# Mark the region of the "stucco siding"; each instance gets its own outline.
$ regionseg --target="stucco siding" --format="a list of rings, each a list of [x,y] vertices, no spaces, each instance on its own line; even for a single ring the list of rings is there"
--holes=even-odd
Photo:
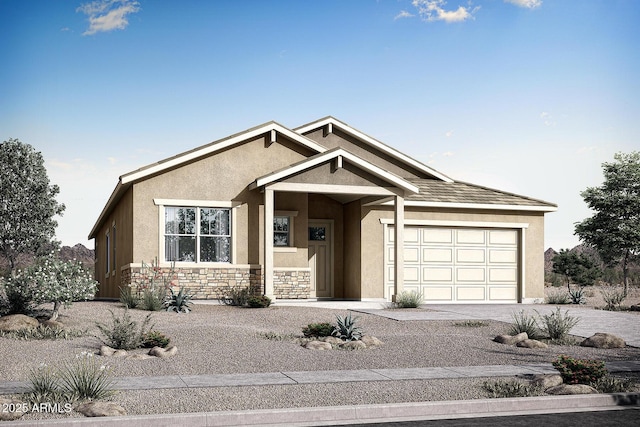
[[[251,236],[253,226],[249,223],[259,212],[255,202],[262,201],[257,191],[250,192],[247,187],[255,178],[304,159],[309,153],[301,153],[299,148],[293,149],[293,144],[285,140],[269,144],[265,138],[258,138],[245,143],[163,173],[134,184],[134,222],[133,233],[135,245],[133,249],[134,262],[148,261],[158,256],[159,242],[159,208],[154,203],[155,198],[184,200],[230,201],[249,205],[244,209],[234,209],[235,230],[242,230],[237,236],[253,239],[248,245],[246,241],[236,241],[236,255],[238,263],[256,262],[255,253],[249,254],[247,247],[256,241]]]
[[[361,158],[394,174],[404,178],[430,178],[424,174],[382,152],[369,145],[362,142],[338,130],[334,130],[334,133],[325,134],[324,130],[319,129],[304,135],[323,146],[330,149],[337,147],[342,148],[351,153],[356,155]]]
[[[470,212],[438,210],[422,211],[407,207],[405,213],[405,220],[465,221],[471,226],[475,223],[510,223],[529,224],[524,230],[524,295],[518,295],[522,299],[532,300],[544,298],[544,267],[543,263],[544,243],[544,213],[536,213],[481,211]],[[379,219],[393,220],[393,208],[384,209],[363,207],[362,238],[362,298],[383,298],[384,266],[383,225]]]

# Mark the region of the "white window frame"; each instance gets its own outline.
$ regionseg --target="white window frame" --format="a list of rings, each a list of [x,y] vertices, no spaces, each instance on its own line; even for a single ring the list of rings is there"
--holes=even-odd
[[[274,243],[273,248],[274,252],[297,252],[297,248],[295,244],[295,219],[298,215],[298,211],[294,211],[276,210],[274,213],[274,220],[278,217],[287,217],[289,221],[288,239],[289,245],[287,246],[275,246],[275,237],[276,231],[274,228]]]
[[[165,260],[165,207],[169,207],[192,208],[196,209],[196,226],[199,231],[200,208],[228,209],[230,217],[230,258],[229,262],[198,262],[200,246],[200,241],[198,231],[194,236],[196,239],[196,261],[176,261],[175,264],[182,266],[228,266],[236,263],[236,237],[237,233],[236,216],[236,208],[242,205],[238,202],[202,200],[168,199],[154,199],[154,204],[158,206],[158,257],[162,266],[167,266],[173,263]]]
[[[105,270],[105,277],[109,277],[111,271],[110,267],[111,263],[111,248],[110,229],[107,229],[106,233],[105,234],[105,248],[106,256],[105,263],[106,261]]]

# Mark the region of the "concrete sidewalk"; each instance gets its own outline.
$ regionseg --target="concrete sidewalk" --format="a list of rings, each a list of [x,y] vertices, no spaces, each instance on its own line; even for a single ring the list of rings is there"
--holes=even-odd
[[[192,388],[232,387],[247,386],[314,384],[373,381],[390,381],[498,377],[509,377],[540,374],[554,374],[558,371],[549,363],[539,363],[537,364],[442,367],[414,368],[311,371],[297,371],[262,373],[217,374],[203,375],[179,375],[146,377],[124,377],[116,378],[114,390],[138,390]],[[613,361],[605,363],[609,372],[640,372],[640,361]],[[0,382],[0,394],[22,393],[28,391],[28,382]]]

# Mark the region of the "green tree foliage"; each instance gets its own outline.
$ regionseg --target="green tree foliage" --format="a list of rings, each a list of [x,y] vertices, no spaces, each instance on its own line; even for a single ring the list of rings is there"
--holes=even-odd
[[[628,280],[629,266],[640,254],[640,152],[632,152],[628,154],[618,152],[614,157],[615,161],[611,163],[603,163],[604,183],[599,187],[589,187],[580,194],[587,204],[594,212],[593,216],[584,220],[576,225],[575,232],[585,243],[597,249],[603,261],[609,266],[618,263],[622,266],[625,296],[628,291]]]
[[[10,302],[15,301],[19,302],[18,306],[11,307],[13,312],[29,309],[31,305],[54,303],[51,319],[55,320],[58,316],[61,305],[69,306],[75,301],[93,299],[97,289],[98,283],[92,278],[92,274],[84,269],[81,263],[76,261],[62,261],[52,254],[41,258],[33,265],[23,270],[18,270],[14,277],[8,278],[5,285],[5,291]]]
[[[16,261],[20,254],[41,254],[49,252],[52,248],[52,242],[57,224],[53,217],[62,214],[66,206],[58,204],[55,198],[59,191],[58,185],[50,185],[42,155],[30,145],[22,143],[16,139],[10,139],[0,144],[0,254],[8,260],[13,275],[15,273]]]
[[[601,272],[587,256],[565,249],[561,249],[559,253],[553,257],[553,272],[563,276],[569,291],[571,291],[571,283],[578,284],[582,286],[593,285],[596,279],[600,276]]]

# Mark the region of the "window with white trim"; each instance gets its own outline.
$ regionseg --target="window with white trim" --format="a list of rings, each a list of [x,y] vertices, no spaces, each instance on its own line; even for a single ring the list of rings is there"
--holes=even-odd
[[[110,236],[109,232],[106,232],[105,237],[105,250],[106,258],[105,271],[105,275],[108,276],[110,271],[111,259],[111,245]]]
[[[225,208],[176,207],[166,206],[164,210],[165,214],[165,233],[164,237],[165,261],[184,262],[216,262],[231,263],[231,209]]]
[[[273,225],[274,229],[273,234],[273,243],[274,247],[287,247],[291,246],[291,216],[274,216]]]

